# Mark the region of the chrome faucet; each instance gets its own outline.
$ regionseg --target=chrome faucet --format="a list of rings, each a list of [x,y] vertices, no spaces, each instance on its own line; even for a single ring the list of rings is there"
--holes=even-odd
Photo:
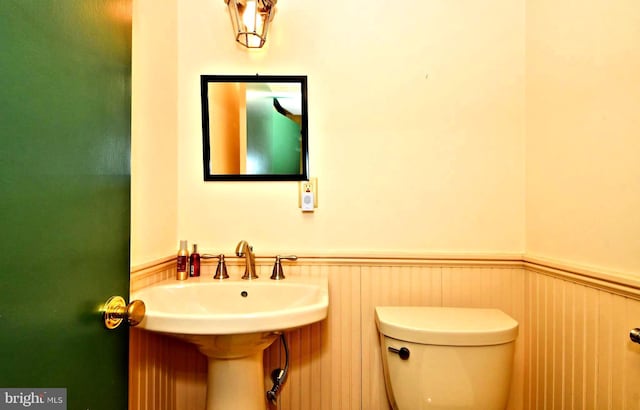
[[[255,257],[253,253],[253,248],[249,245],[247,241],[241,240],[238,244],[235,251],[238,257],[244,257],[246,264],[246,268],[242,279],[248,280],[249,279],[257,279],[258,275],[256,274],[255,263]]]

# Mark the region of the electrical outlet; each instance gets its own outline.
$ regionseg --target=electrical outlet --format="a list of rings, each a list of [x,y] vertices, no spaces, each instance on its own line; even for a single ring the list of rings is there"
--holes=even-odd
[[[298,207],[302,209],[302,198],[304,193],[309,192],[313,193],[313,207],[316,208],[318,207],[318,192],[317,177],[312,177],[307,181],[300,181],[299,186],[298,203]]]

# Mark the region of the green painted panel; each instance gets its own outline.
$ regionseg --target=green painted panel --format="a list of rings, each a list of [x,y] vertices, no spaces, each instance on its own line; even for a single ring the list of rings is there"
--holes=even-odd
[[[273,166],[274,159],[271,155],[271,142],[272,118],[271,113],[273,110],[272,100],[268,98],[262,98],[250,101],[246,106],[247,124],[247,173],[252,174],[271,174]]]
[[[0,142],[0,219],[2,226],[0,265],[0,387],[67,387],[68,409],[127,409],[127,359],[128,328],[106,332],[100,321],[99,306],[111,295],[128,296],[130,193],[130,118],[131,22],[122,16],[131,8],[129,1],[111,0],[0,0]]]
[[[279,160],[273,162],[272,169],[273,173],[280,174],[298,174],[302,172],[301,167],[301,131],[300,127],[297,123],[274,110],[272,113],[273,120],[272,127],[272,151],[271,156]]]
[[[255,99],[246,105],[247,121],[247,167],[251,174],[301,174],[301,130],[298,124],[278,112],[274,107],[272,96],[259,99]]]

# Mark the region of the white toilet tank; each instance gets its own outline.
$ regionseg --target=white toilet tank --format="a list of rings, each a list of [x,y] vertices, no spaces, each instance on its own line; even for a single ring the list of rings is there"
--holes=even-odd
[[[380,335],[385,383],[389,400],[395,410],[445,409],[504,410],[508,402],[515,343],[518,331],[518,322],[498,309],[439,307],[403,307],[376,307],[376,321]]]

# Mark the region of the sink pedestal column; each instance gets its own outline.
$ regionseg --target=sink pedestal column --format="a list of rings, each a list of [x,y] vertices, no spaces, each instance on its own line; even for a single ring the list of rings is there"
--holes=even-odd
[[[207,356],[208,362],[207,390],[206,399],[206,410],[228,410],[232,409],[253,410],[266,410],[267,405],[263,361],[263,351],[276,340],[279,334],[272,332],[220,335],[180,335],[181,338],[197,345],[200,352]]]
[[[241,358],[225,359],[208,358],[208,380],[206,401],[208,410],[225,410],[232,409],[255,410],[266,410],[266,392],[264,383],[263,352],[261,351],[250,356]]]

